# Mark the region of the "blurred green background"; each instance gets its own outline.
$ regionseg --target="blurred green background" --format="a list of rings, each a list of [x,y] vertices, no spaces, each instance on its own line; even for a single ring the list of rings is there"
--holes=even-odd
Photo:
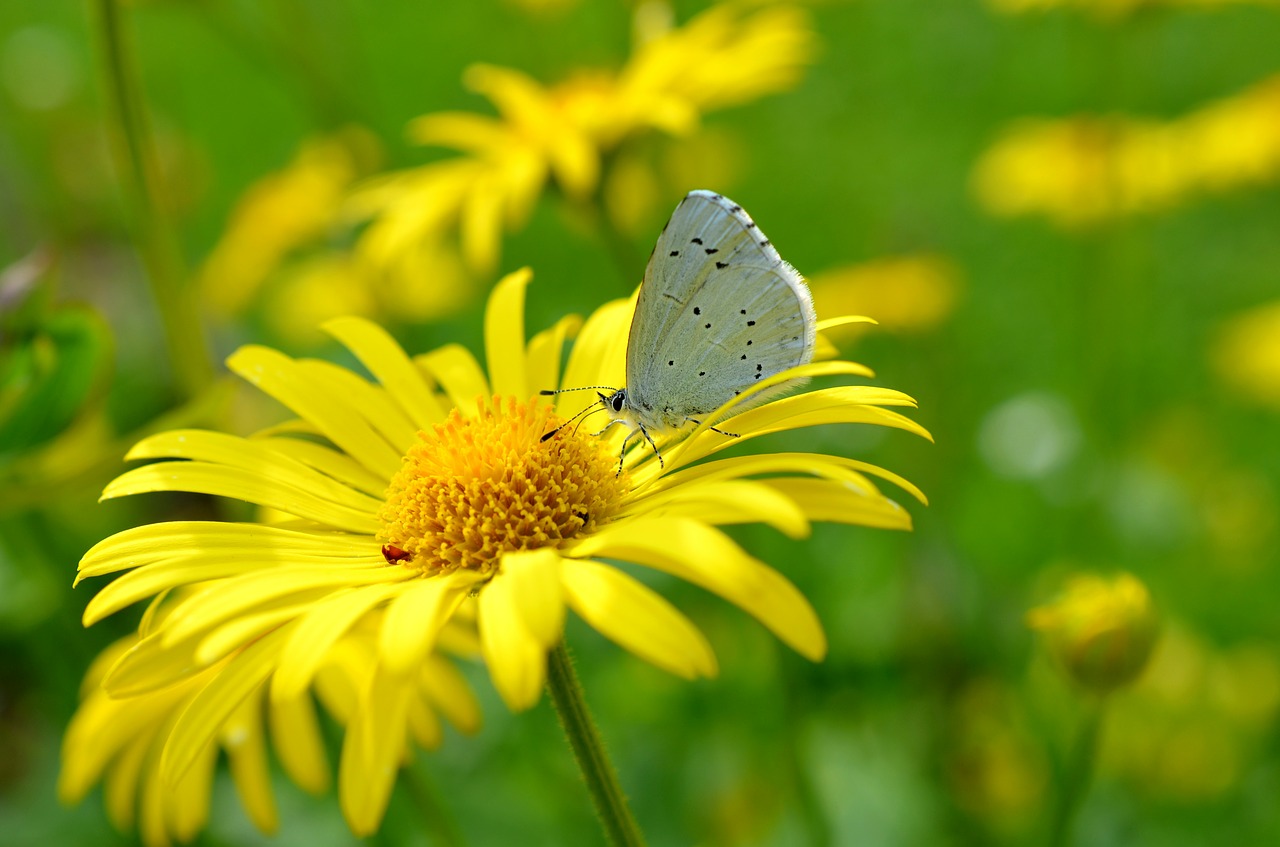
[[[568,632],[588,694],[642,826],[654,844],[1043,844],[1083,699],[1039,648],[1023,617],[1074,571],[1132,571],[1151,588],[1164,628],[1147,675],[1112,698],[1094,784],[1079,811],[1074,843],[1148,845],[1280,843],[1277,485],[1280,481],[1280,321],[1248,316],[1280,295],[1280,96],[1238,120],[1223,112],[1224,150],[1242,149],[1247,178],[1202,180],[1173,198],[1063,226],[1045,215],[1002,216],[975,187],[975,168],[1005,131],[1024,120],[1083,116],[1169,128],[1280,73],[1280,10],[1266,3],[1043,3],[1043,12],[976,0],[865,0],[807,5],[818,46],[796,86],[706,115],[691,136],[649,135],[631,145],[653,176],[618,234],[642,258],[679,197],[694,187],[724,191],[747,208],[790,262],[808,276],[873,262],[848,297],[907,317],[840,343],[845,353],[877,370],[877,382],[912,394],[936,446],[895,431],[822,428],[805,446],[875,462],[919,484],[931,498],[910,534],[823,525],[801,544],[759,527],[734,532],[746,547],[793,579],[816,606],[832,643],[826,662],[809,665],[742,613],[682,582],[661,582],[661,590],[706,630],[721,661],[720,678],[690,684],[662,673],[575,624]],[[137,624],[138,609],[83,631],[78,620],[95,587],[70,588],[79,555],[110,532],[150,520],[219,515],[217,503],[155,495],[94,505],[134,435],[174,420],[252,431],[263,414],[239,386],[185,407],[133,241],[113,155],[94,3],[11,0],[0,5],[0,269],[0,638],[0,840],[10,845],[127,843],[106,821],[99,794],[67,810],[54,797],[60,739],[91,657]],[[158,146],[166,211],[194,280],[252,184],[287,167],[304,141],[362,125],[368,176],[454,155],[409,144],[403,128],[418,114],[494,110],[460,81],[475,61],[517,68],[548,84],[582,69],[625,64],[634,21],[664,7],[610,2],[420,4],[285,0],[128,3],[122,13]],[[374,844],[427,844],[416,791],[431,784],[469,844],[599,843],[600,834],[549,704],[510,716],[477,670],[487,723],[480,735],[416,757]],[[455,340],[479,351],[484,293],[501,272],[530,264],[529,328],[631,292],[640,275],[552,189],[503,243],[495,269],[417,280],[424,290],[447,285],[451,309],[418,316],[387,298],[353,301],[386,322],[413,353]],[[215,362],[247,340],[306,354],[337,355],[308,331],[324,306],[304,286],[261,295],[236,311],[204,308]],[[268,839],[249,825],[224,774],[202,844],[352,844],[333,797],[312,798],[280,778],[281,833]],[[922,255],[939,261],[942,287],[911,288],[875,262]],[[1139,149],[1111,188],[1146,168],[1177,168]],[[1067,179],[1077,160],[1048,151],[1035,167]],[[351,248],[350,231],[320,237],[332,251]],[[676,3],[676,26],[706,6]]]

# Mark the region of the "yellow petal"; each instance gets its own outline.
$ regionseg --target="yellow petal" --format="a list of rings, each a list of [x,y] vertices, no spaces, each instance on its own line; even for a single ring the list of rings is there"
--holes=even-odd
[[[379,666],[363,693],[354,719],[347,729],[339,766],[339,783],[340,805],[350,827],[356,836],[367,836],[376,831],[384,813],[404,751],[408,708],[412,687],[402,676],[389,674]]]
[[[454,664],[437,654],[430,654],[424,660],[419,677],[420,691],[445,718],[464,734],[473,734],[479,731],[482,720],[478,701],[469,684]]]
[[[503,228],[503,209],[508,187],[502,178],[504,171],[491,168],[477,183],[464,199],[460,210],[459,229],[461,252],[468,266],[481,273],[489,273],[497,262]]]
[[[103,781],[104,804],[110,821],[120,831],[130,831],[134,826],[138,787],[142,776],[142,768],[150,753],[153,739],[148,733],[139,738],[116,757]],[[78,802],[78,799],[63,802]]]
[[[229,369],[274,398],[313,425],[334,444],[373,472],[390,479],[401,466],[401,454],[390,446],[371,426],[365,415],[343,396],[327,393],[290,358],[270,348],[250,345],[240,348],[227,359]]]
[[[637,511],[675,514],[715,525],[760,522],[772,526],[792,538],[800,538],[808,535],[810,528],[808,518],[796,503],[775,489],[761,482],[730,479],[732,480],[689,483],[683,481],[634,500],[633,513]]]
[[[133,447],[126,456],[126,460],[165,458],[195,460],[238,469],[255,478],[270,478],[282,486],[308,493],[358,511],[375,512],[382,506],[382,498],[361,493],[273,449],[269,442],[251,440],[218,432],[198,430],[172,430],[145,438]]]
[[[575,336],[582,324],[582,318],[577,315],[569,315],[557,322],[554,326],[535,335],[528,343],[526,359],[527,380],[530,391],[552,390],[558,387],[560,364],[566,340]]]
[[[241,500],[285,512],[315,523],[341,530],[373,534],[380,528],[374,512],[359,510],[317,497],[303,489],[289,487],[271,479],[241,469],[195,461],[157,462],[131,470],[112,481],[103,492],[102,500],[142,493],[176,491],[208,494]]]
[[[443,742],[443,728],[439,718],[424,699],[411,696],[407,716],[409,729],[414,741],[423,748],[430,749],[436,748]]]
[[[871,496],[847,483],[836,480],[777,478],[763,481],[793,500],[812,520],[827,521],[889,529],[911,530],[912,525],[911,514],[894,501],[879,494]]]
[[[172,783],[181,778],[211,744],[215,735],[240,703],[260,687],[276,667],[285,630],[277,630],[256,641],[226,664],[196,696],[178,719],[165,745],[160,768],[166,782]]]
[[[242,804],[249,818],[262,833],[274,834],[278,828],[278,816],[271,784],[271,776],[267,760],[265,739],[261,719],[261,694],[246,698],[227,720],[219,734],[222,747],[227,753],[231,775]]]
[[[567,599],[574,609],[586,622],[619,645],[652,663],[684,678],[715,675],[717,668],[714,654],[700,631],[670,603],[638,581],[616,569],[597,562],[578,560],[564,560],[562,578]]]
[[[544,648],[549,648],[560,642],[563,632],[564,600],[561,588],[560,569],[561,557],[549,547],[536,550],[509,553],[502,556],[500,572],[512,597],[525,628]]]
[[[327,532],[309,532],[278,528],[255,523],[239,523],[212,521],[175,521],[144,525],[122,531],[98,543],[86,553],[80,562],[78,580],[148,564],[192,555],[193,551],[206,551],[211,555],[219,553],[229,559],[253,553],[280,560],[312,559],[330,557],[341,559],[373,555],[370,536]]]
[[[151,768],[153,776],[148,780],[147,791],[150,796],[146,799],[144,805],[155,805],[167,820],[167,828],[179,842],[191,841],[207,823],[214,775],[217,759],[217,747],[211,744],[200,753],[192,767],[174,784],[164,784],[163,775],[156,779],[159,769]]]
[[[324,397],[341,397],[354,408],[359,411],[375,432],[398,454],[403,454],[413,443],[419,429],[386,391],[343,367],[329,362],[317,360],[298,360],[296,364],[299,372],[312,379],[313,383]]]
[[[348,456],[316,442],[293,437],[263,437],[259,435],[254,438],[277,453],[286,456],[336,480],[355,490],[377,498],[381,503],[389,481],[370,471]]]
[[[333,647],[357,621],[377,605],[401,592],[404,586],[400,583],[389,585],[371,585],[340,593],[313,605],[311,609],[294,623],[282,650],[280,668],[272,680],[271,694],[272,702],[280,702],[302,696]]]
[[[810,604],[796,588],[780,574],[748,555],[722,532],[692,520],[673,517],[638,518],[615,524],[573,546],[569,551],[575,557],[608,557],[638,563],[665,571],[718,594],[753,615],[793,649],[810,659],[817,660],[825,654],[826,642],[821,626]]]
[[[447,413],[422,373],[388,332],[379,326],[362,318],[344,317],[325,322],[323,329],[343,343],[378,380],[393,399],[403,407],[418,429],[427,429],[444,419]]]
[[[493,682],[504,702],[514,711],[526,710],[537,701],[545,679],[546,665],[545,650],[525,626],[511,582],[499,572],[481,591],[479,598],[479,624],[483,653]]]
[[[441,112],[418,117],[409,122],[406,131],[409,138],[417,144],[448,147],[467,152],[482,154],[501,151],[512,143],[512,132],[507,124],[491,117],[464,112]]]
[[[273,746],[287,775],[304,790],[318,795],[328,790],[330,778],[325,746],[310,695],[305,693],[295,697],[276,699],[273,686],[273,697],[268,712]]]
[[[423,659],[433,648],[437,634],[477,580],[476,575],[460,571],[449,575],[422,579],[410,584],[388,605],[380,630],[378,652],[382,663],[389,673],[406,674],[421,663]]]
[[[505,276],[494,288],[486,308],[484,329],[486,361],[494,393],[523,400],[531,394],[527,381],[525,357],[524,303],[526,287],[532,279],[532,271],[527,267]]]
[[[634,298],[627,300],[615,300],[599,308],[587,319],[572,348],[562,384],[565,389],[581,389],[595,386],[622,387],[625,382],[625,354],[629,325],[634,308]],[[592,393],[570,391],[558,396],[556,412],[563,417],[570,417],[595,399]]]
[[[435,378],[448,395],[452,403],[467,417],[475,416],[478,408],[477,399],[492,396],[483,373],[470,352],[459,344],[449,344],[416,358]]]
[[[142,639],[125,653],[112,667],[103,681],[102,686],[107,693],[116,698],[132,697],[170,686],[202,670],[195,659],[196,639],[190,639],[182,644],[166,645],[163,640],[165,634],[162,630]]]
[[[399,582],[412,577],[405,569],[384,566],[326,568],[282,566],[219,581],[181,601],[172,621],[162,631],[164,643],[171,644],[238,616],[279,607],[309,597],[316,602],[336,592],[364,585]]]

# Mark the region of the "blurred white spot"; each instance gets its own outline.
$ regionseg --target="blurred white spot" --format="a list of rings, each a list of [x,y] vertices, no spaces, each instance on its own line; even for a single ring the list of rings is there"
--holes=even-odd
[[[75,55],[64,34],[52,28],[43,26],[29,26],[12,33],[0,49],[0,80],[16,103],[30,111],[46,111],[59,107],[69,99],[79,85],[80,75]]]
[[[999,475],[1020,479],[1042,478],[1061,467],[1073,458],[1080,444],[1081,434],[1075,415],[1063,399],[1048,392],[1032,392],[1017,396],[1001,404],[991,411],[982,423],[978,435],[979,451],[990,467]]]
[[[1177,479],[1159,467],[1140,463],[1132,463],[1120,466],[1109,486],[1108,511],[1118,533],[1131,543],[1147,547],[1169,547],[1183,540],[1193,526],[1196,518],[1184,487]]]

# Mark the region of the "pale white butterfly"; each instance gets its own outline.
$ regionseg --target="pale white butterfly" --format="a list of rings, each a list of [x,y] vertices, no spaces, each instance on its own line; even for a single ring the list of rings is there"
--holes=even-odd
[[[662,232],[647,265],[630,329],[626,363],[626,386],[600,395],[602,407],[615,416],[600,433],[618,423],[630,427],[621,451],[639,432],[663,461],[653,436],[664,436],[688,424],[699,422],[757,382],[812,360],[817,326],[811,295],[801,275],[781,257],[743,208],[717,192],[694,190],[680,202]],[[732,407],[735,414],[794,384],[785,383],[752,395]]]

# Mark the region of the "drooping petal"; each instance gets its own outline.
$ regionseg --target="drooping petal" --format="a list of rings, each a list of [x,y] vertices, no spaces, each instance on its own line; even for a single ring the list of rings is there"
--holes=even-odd
[[[278,815],[272,788],[261,716],[262,697],[260,690],[240,704],[229,717],[219,733],[219,740],[228,757],[231,775],[242,805],[250,819],[259,830],[268,834],[274,834],[278,828]]]
[[[363,586],[350,591],[338,593],[315,605],[295,622],[281,652],[280,668],[272,678],[271,697],[274,703],[301,696],[329,655],[331,649],[359,619],[375,606],[400,593],[404,588],[402,583]]]
[[[363,692],[353,721],[348,725],[339,765],[339,794],[341,807],[349,826],[357,836],[367,836],[376,831],[384,813],[405,749],[407,714],[412,688],[403,676],[391,673],[381,666],[375,666],[371,680]]]
[[[552,548],[542,548],[530,551],[521,551],[505,554],[501,560],[501,573],[516,604],[519,615],[527,631],[545,648],[550,648],[560,641],[563,633],[564,600],[561,588],[560,568],[561,558]]]
[[[306,791],[317,794],[327,791],[330,782],[329,767],[320,728],[310,694],[305,693],[295,697],[277,698],[273,687],[268,715],[274,748],[285,771],[292,780]]]
[[[707,589],[737,605],[758,619],[782,640],[807,658],[818,661],[826,652],[826,639],[814,610],[795,586],[775,571],[747,554],[723,533],[696,521],[675,517],[652,517],[619,522],[571,547],[568,552],[576,558],[614,558],[660,569]]]
[[[280,651],[287,628],[269,634],[250,645],[228,662],[194,698],[178,719],[165,745],[160,767],[166,781],[171,783],[181,778],[212,743],[215,735],[243,700],[255,692],[265,681],[277,665]]]
[[[389,605],[382,622],[379,639],[379,658],[390,672],[406,674],[421,663],[423,659],[434,647],[436,635],[480,577],[472,572],[458,571],[453,574],[418,581],[405,588]]]
[[[455,664],[443,658],[437,652],[426,656],[420,671],[419,680],[420,691],[445,718],[464,734],[473,734],[479,731],[482,720],[479,705],[474,693]]]
[[[505,703],[514,711],[523,710],[533,705],[538,698],[545,679],[546,665],[545,650],[525,625],[512,582],[499,573],[481,591],[479,598],[479,624],[482,648],[492,681]]]
[[[589,560],[563,560],[562,583],[569,603],[584,620],[604,635],[635,654],[672,673],[688,679],[716,675],[717,666],[714,654],[702,633],[670,603],[635,579],[612,567]]]

